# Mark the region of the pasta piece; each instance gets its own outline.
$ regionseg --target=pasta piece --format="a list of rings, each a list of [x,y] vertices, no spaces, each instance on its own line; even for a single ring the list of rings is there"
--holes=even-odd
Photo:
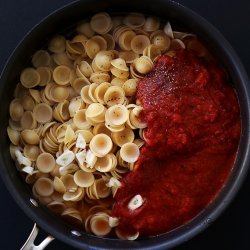
[[[98,213],[94,215],[93,215],[90,220],[90,229],[95,235],[99,236],[103,236],[107,235],[111,231],[111,227],[109,225],[109,216],[107,214],[103,213]]]
[[[38,146],[34,145],[26,145],[24,146],[24,150],[23,152],[25,157],[29,158],[32,161],[36,161],[40,153],[40,150]]]
[[[92,126],[91,125],[86,119],[86,109],[81,109],[76,112],[74,116],[73,121],[76,127],[80,129],[88,129]]]
[[[109,31],[112,27],[112,23],[109,14],[102,12],[104,13],[99,13],[95,15],[91,18],[90,25],[92,29],[96,32],[100,34],[104,34],[109,32]]]
[[[127,71],[129,70],[124,59],[120,58],[118,58],[113,60],[112,59],[111,64],[112,66],[122,71]]]
[[[143,146],[145,142],[143,141],[145,140],[140,139],[136,139],[132,142],[135,143],[138,147],[139,149]]]
[[[98,68],[99,69],[102,71],[109,71],[111,66],[111,62],[113,58],[111,53],[108,51],[101,51],[97,53],[95,57],[95,64]]]
[[[133,29],[137,29],[141,28],[144,24],[146,20],[145,19],[144,15],[140,13],[131,13],[129,14],[124,18],[123,23],[128,26],[132,28]]]
[[[153,32],[151,35],[152,38],[151,39],[152,44],[156,45],[162,52],[165,51],[167,51],[169,48],[171,43],[171,39],[162,31],[155,31],[157,32]]]
[[[66,201],[80,201],[82,198],[83,200],[83,198],[85,194],[84,189],[80,188],[76,188],[78,189],[74,192],[65,192],[63,196],[63,199]],[[80,216],[79,218],[81,218]]]
[[[85,49],[87,54],[90,59],[94,59],[94,58],[99,51],[101,50],[100,46],[97,42],[92,39],[90,39],[86,42],[85,47]]]
[[[146,127],[148,125],[140,119],[141,112],[143,112],[143,111],[142,107],[138,107],[140,106],[136,107],[132,110],[131,111],[129,114],[129,119],[131,124],[136,128],[140,128],[142,129]]]
[[[36,161],[36,165],[39,171],[43,173],[48,173],[52,171],[55,167],[55,160],[53,156],[51,154],[47,153],[43,153],[38,156]]]
[[[118,132],[112,132],[111,137],[113,142],[117,145],[121,147],[124,144],[129,142],[133,142],[135,137],[133,130],[128,128],[126,128],[122,131]]]
[[[53,101],[58,102],[62,102],[68,98],[69,96],[68,88],[64,86],[62,86],[54,85],[50,90],[50,97]]]
[[[123,85],[127,80],[128,79],[123,79],[115,77],[114,77],[111,82],[111,85],[115,86],[122,87]]]
[[[89,78],[93,72],[93,71],[91,67],[87,61],[81,61],[79,64],[79,69],[82,74],[86,77]],[[97,53],[96,57],[98,55]]]
[[[136,79],[130,79],[126,81],[125,81],[122,86],[123,89],[125,93],[125,95],[131,97],[135,95],[136,93],[138,80]]]
[[[139,149],[137,145],[133,143],[126,143],[124,144],[123,144],[120,151],[120,155],[123,160],[129,163],[131,163],[136,162],[138,158],[140,153]]]
[[[74,176],[74,180],[75,182],[78,186],[83,188],[91,186],[94,182],[95,179],[93,174],[91,173],[87,173],[82,170],[77,170],[79,171],[75,172]]]
[[[51,196],[54,191],[53,182],[48,178],[42,177],[40,178],[36,181],[34,185],[35,191],[36,191],[38,195],[45,197]]]
[[[21,137],[27,144],[34,145],[38,144],[40,139],[37,133],[33,130],[23,130],[21,133]]]
[[[91,167],[88,163],[84,162],[81,166],[80,164],[80,168],[85,172],[90,173],[94,173],[95,172],[95,168]],[[96,162],[96,159],[95,160]]]
[[[105,121],[106,123],[111,125],[112,126],[120,126],[124,124],[128,119],[129,113],[127,109],[124,105],[118,104],[110,107],[109,107],[105,115]]]
[[[129,71],[125,70],[121,70],[115,67],[111,67],[111,72],[115,77],[123,79],[127,79],[129,75]]]
[[[93,134],[95,135],[103,133],[104,134],[109,135],[107,136],[111,137],[111,133],[109,129],[106,127],[104,123],[100,123],[96,125],[95,125],[93,129]]]
[[[119,37],[119,38],[118,42],[121,49],[126,51],[130,51],[131,49],[131,43],[132,39],[136,36],[136,33],[135,32],[131,30],[129,30],[122,32],[122,33]]]
[[[133,51],[123,51],[119,52],[119,57],[123,59],[124,59],[127,64],[133,63],[133,61],[137,58],[138,58],[139,55]]]
[[[66,40],[64,36],[60,35],[56,35],[49,41],[48,48],[49,50],[54,53],[61,53],[65,51],[65,46]]]
[[[34,99],[36,103],[40,103],[41,101],[41,96],[38,90],[33,89],[29,89],[29,93],[33,99]]]
[[[21,130],[22,132],[22,128],[19,120],[18,122],[11,120],[13,119],[9,119],[9,127],[15,130],[20,132]]]
[[[104,82],[102,83],[96,87],[94,92],[94,96],[97,101],[102,104],[105,104],[104,100],[104,96],[106,92],[111,85],[111,84],[107,82]]]
[[[34,117],[36,120],[38,122],[43,124],[51,121],[52,117],[52,109],[49,105],[44,103],[40,103],[35,106],[33,111]]]
[[[72,99],[71,100],[69,104],[69,108],[68,106],[70,117],[74,117],[75,114],[78,110],[86,108],[85,107],[85,103],[84,105],[83,101],[80,96],[76,97]]]
[[[59,170],[60,175],[62,176],[63,175],[76,173],[75,172],[80,168],[76,165],[78,164],[71,163],[65,166],[60,167]]]
[[[20,132],[17,131],[9,127],[7,127],[7,130],[8,136],[12,144],[13,143],[14,145],[18,145],[20,140]]]
[[[66,207],[64,203],[62,202],[57,201],[53,201],[48,204],[47,205],[47,206],[52,212],[56,214],[60,214],[64,211]]]
[[[33,111],[33,109],[35,106],[35,102],[33,98],[29,95],[28,94],[24,94],[21,98],[21,106],[22,106],[24,110],[29,111]]]
[[[143,56],[145,56],[149,57],[152,61],[160,55],[161,55],[161,51],[159,47],[157,45],[151,44],[143,50]]]
[[[55,176],[54,178],[53,185],[54,189],[58,192],[60,193],[64,193],[66,192],[66,188],[63,182],[59,177]]]
[[[91,27],[89,22],[84,22],[80,24],[79,24],[76,29],[78,33],[82,34],[89,38],[90,36],[91,38],[94,34],[95,33]]]
[[[88,86],[84,86],[82,89],[80,95],[81,93],[81,97],[83,101],[87,104],[89,104],[93,103],[93,100],[90,98],[89,93],[90,85],[86,85]]]
[[[98,84],[97,83],[93,83],[89,86],[88,93],[88,97],[91,99],[92,103],[94,102],[98,102],[97,101],[95,98],[95,89],[97,88]]]
[[[25,95],[28,94],[28,89],[24,87],[21,83],[18,83],[15,88],[14,93],[14,97],[17,98],[21,98]]]
[[[68,214],[66,215],[62,214],[61,217],[62,215],[64,219],[69,223],[74,225],[75,226],[79,228],[80,226],[81,228],[82,223],[82,219],[79,213],[79,211],[76,215],[75,213],[73,214]]]
[[[40,67],[45,66],[49,66],[51,61],[51,58],[49,53],[45,50],[39,50],[35,52],[35,53],[32,57],[32,62],[33,66],[37,68]]]
[[[89,145],[90,148],[93,153],[98,157],[102,157],[109,153],[111,150],[113,145],[112,141],[109,136],[108,136],[105,134],[98,134],[93,137]]]
[[[71,71],[69,67],[64,65],[59,65],[61,66],[58,66],[54,69],[53,74],[53,78],[56,83],[60,85],[68,85],[70,81],[70,75]]]
[[[107,50],[113,50],[115,47],[115,43],[114,39],[112,35],[105,33],[107,34],[104,34],[102,35],[105,40],[106,40],[107,44]]]
[[[68,174],[61,176],[60,179],[63,183],[65,187],[67,193],[68,192],[73,192],[77,191],[78,188],[75,182],[74,183],[74,178],[72,174]]]
[[[52,72],[50,68],[48,67],[38,67],[37,69],[38,75],[39,73],[40,79],[39,86],[44,86],[50,82],[52,77]]]
[[[137,35],[132,39],[131,43],[131,47],[132,51],[133,51],[137,54],[142,54],[144,49],[148,46],[150,45],[150,41],[148,37],[144,35]]]
[[[99,178],[101,179],[97,179],[95,182],[96,186],[96,191],[99,198],[104,198],[108,197],[111,193],[111,189],[108,187],[107,187],[106,183],[107,183],[103,178]]]
[[[22,84],[25,88],[32,88],[36,86],[40,83],[40,76],[38,72],[35,69],[31,68],[27,68],[23,70],[20,77],[20,80]]]
[[[136,71],[134,63],[133,62],[130,66],[130,71],[131,77],[135,79],[139,79],[143,78],[143,74],[141,74],[137,71]]]
[[[115,126],[113,126],[105,122],[105,126],[112,132],[119,132],[124,130],[125,129],[125,125]]]
[[[170,44],[170,45],[169,49],[171,50],[175,50],[184,49],[186,47],[184,43],[185,42],[183,42],[179,39],[173,39]]]
[[[64,142],[66,146],[68,143],[70,143],[75,140],[75,133],[71,126],[69,125],[68,125],[66,130],[65,133]]]
[[[105,121],[105,117],[106,109],[102,104],[98,103],[91,103],[86,110],[86,114],[85,112],[86,117],[88,117],[91,121],[99,123],[99,122],[103,122]]]
[[[144,24],[143,29],[144,30],[148,32],[152,32],[158,30],[160,26],[160,21],[158,17],[151,17],[153,16],[146,18],[146,20]]]
[[[9,109],[10,116],[12,120],[18,122],[16,121],[20,121],[23,115],[24,111],[23,106],[21,104],[20,99],[15,99],[11,101]]]
[[[110,80],[110,75],[106,72],[96,72],[92,73],[92,74],[90,78],[90,81],[96,83],[96,84],[100,84],[104,82],[109,82]]]
[[[65,66],[72,67],[72,61],[65,52],[60,53],[54,54],[53,53],[52,58],[56,65],[54,66]]]
[[[112,106],[118,104],[123,104],[125,99],[125,94],[124,90],[120,87],[116,86],[112,86],[108,88],[104,95],[104,101],[108,106]]]
[[[105,157],[98,158],[95,164],[95,168],[100,172],[109,172],[113,170],[116,166],[115,164],[114,166],[112,154],[108,154],[104,156]]]
[[[93,36],[91,39],[96,42],[99,46],[100,47],[100,51],[108,50],[107,49],[107,43],[105,39],[101,36],[99,35],[95,35],[97,36]]]
[[[91,66],[93,70],[93,72],[101,72],[101,69],[98,68],[95,61],[95,57],[92,61]]]
[[[66,50],[74,59],[74,55],[82,55],[84,57],[86,54],[84,46],[87,40],[88,40],[86,36],[82,35],[76,35],[71,41],[67,40],[66,43]]]
[[[119,41],[119,38],[123,32],[130,30],[131,30],[128,26],[124,25],[118,25],[113,31],[113,36],[116,43],[120,42]]]
[[[153,63],[149,57],[145,56],[141,56],[140,58],[135,59],[134,63],[135,67],[136,71],[142,74],[146,74],[150,72],[153,68]]]

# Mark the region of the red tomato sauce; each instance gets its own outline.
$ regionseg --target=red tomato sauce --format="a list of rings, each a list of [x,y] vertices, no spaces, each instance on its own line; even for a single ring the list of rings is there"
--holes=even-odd
[[[147,127],[144,132],[145,144],[141,149],[141,153],[134,170],[126,175],[122,180],[122,184],[115,197],[115,203],[112,211],[112,215],[120,218],[119,231],[129,235],[139,232],[141,236],[155,235],[169,231],[187,222],[199,213],[212,201],[223,186],[233,166],[239,142],[241,128],[240,123],[240,113],[237,98],[233,88],[229,85],[224,71],[214,63],[209,63],[192,53],[185,50],[179,50],[173,58],[165,55],[158,58],[152,71],[138,83],[137,98],[144,110],[141,118],[147,122]],[[134,210],[128,208],[129,201],[137,194],[141,195],[144,201],[142,206]]]

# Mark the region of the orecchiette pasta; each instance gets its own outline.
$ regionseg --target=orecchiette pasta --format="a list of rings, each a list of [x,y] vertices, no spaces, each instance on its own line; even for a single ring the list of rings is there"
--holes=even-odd
[[[31,65],[21,71],[20,80],[15,89],[14,98],[10,104],[9,109],[10,118],[7,132],[11,142],[10,147],[11,157],[15,160],[18,169],[25,177],[25,181],[33,186],[32,192],[35,198],[54,212],[75,225],[84,225],[86,232],[91,232],[99,236],[106,236],[113,230],[119,238],[133,240],[137,238],[139,234],[128,236],[124,235],[116,228],[119,224],[119,218],[111,218],[113,199],[122,184],[122,177],[134,168],[144,142],[144,130],[147,125],[141,118],[143,111],[142,107],[135,100],[138,81],[151,71],[154,65],[154,60],[163,53],[173,57],[177,49],[185,48],[196,51],[200,56],[209,56],[207,51],[194,34],[173,31],[169,22],[163,27],[158,18],[137,13],[131,13],[125,16],[110,17],[108,13],[103,12],[95,15],[86,22],[82,22],[77,25],[74,37],[59,35],[53,36],[48,43],[47,49],[41,49],[35,52],[31,60]]]

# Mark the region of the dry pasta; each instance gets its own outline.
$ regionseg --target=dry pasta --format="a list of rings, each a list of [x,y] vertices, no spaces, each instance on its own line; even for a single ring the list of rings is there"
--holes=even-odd
[[[41,49],[35,52],[31,60],[31,66],[24,68],[20,74],[20,80],[14,92],[14,98],[10,104],[9,109],[10,119],[7,131],[10,141],[10,153],[18,169],[24,176],[27,183],[33,186],[32,190],[34,197],[51,210],[73,224],[85,228],[86,232],[101,236],[109,235],[112,230],[121,239],[135,240],[140,233],[128,236],[124,235],[116,228],[119,224],[119,218],[111,217],[113,198],[121,186],[121,180],[124,175],[133,169],[140,154],[140,149],[144,143],[144,135],[143,130],[148,125],[140,119],[142,107],[134,102],[138,81],[151,71],[154,65],[154,60],[161,54],[175,55],[175,50],[183,48],[196,51],[198,55],[209,57],[207,51],[194,34],[173,31],[169,22],[163,25],[157,17],[148,16],[138,13],[131,13],[125,16],[110,17],[108,13],[101,12],[95,15],[87,21],[79,23],[76,28],[76,35],[70,38],[60,34],[53,36],[50,40],[46,49]]]

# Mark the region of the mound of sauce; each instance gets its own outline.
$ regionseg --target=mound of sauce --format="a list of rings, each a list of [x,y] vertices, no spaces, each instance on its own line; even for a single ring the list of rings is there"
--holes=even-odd
[[[139,232],[141,236],[155,235],[169,231],[187,222],[204,209],[215,197],[222,187],[229,175],[234,163],[240,136],[240,113],[237,98],[233,88],[228,82],[224,71],[215,63],[207,62],[193,53],[186,50],[179,50],[174,57],[165,55],[158,57],[153,70],[139,82],[137,92],[137,99],[141,104],[144,110],[141,119],[146,121],[148,127],[144,130],[145,144],[141,149],[141,153],[135,168],[122,179],[122,185],[116,194],[112,215],[120,218],[118,229],[125,234],[129,235]],[[128,209],[128,204],[133,197],[139,194],[143,199],[143,205],[134,210]]]

